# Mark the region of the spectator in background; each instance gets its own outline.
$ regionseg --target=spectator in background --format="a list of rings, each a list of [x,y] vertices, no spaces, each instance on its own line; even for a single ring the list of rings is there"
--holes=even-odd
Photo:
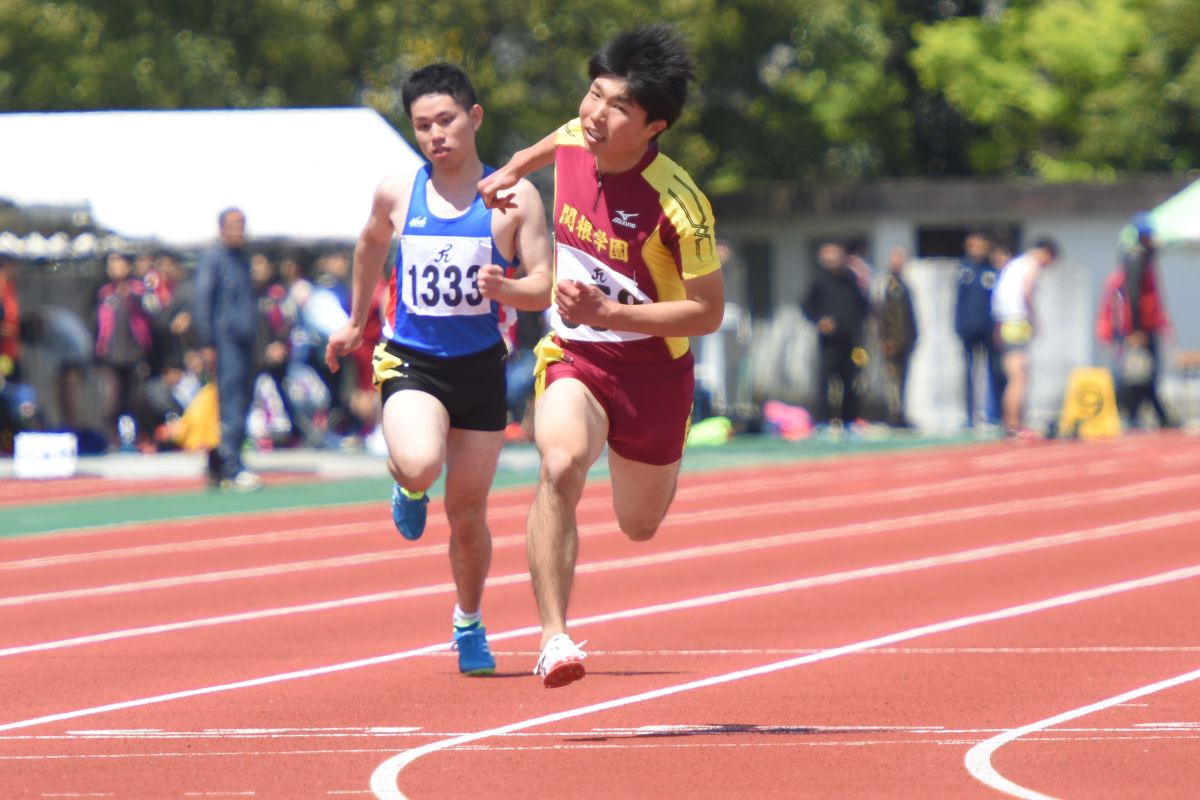
[[[177,254],[171,251],[163,249],[156,252],[153,257],[153,264],[147,273],[147,277],[153,275],[153,281],[146,281],[147,290],[153,292],[157,297],[161,307],[165,307],[173,301],[174,294],[178,286],[186,277],[186,272]]]
[[[154,291],[159,307],[154,319],[154,373],[159,374],[166,363],[180,364],[186,351],[195,349],[196,345],[191,327],[192,317],[191,313],[194,306],[194,285],[176,254],[168,251],[160,251],[155,257],[154,271],[156,275]]]
[[[142,250],[132,255],[132,276],[143,283],[147,291],[152,294],[157,289],[159,276],[155,268],[155,261],[154,254],[148,250]]]
[[[19,382],[21,378],[20,308],[15,278],[18,262],[6,254],[0,254],[0,452],[13,452],[13,436],[25,427],[21,404],[27,398]]]
[[[818,327],[818,373],[815,421],[819,424],[829,424],[833,418],[830,396],[832,379],[837,378],[841,385],[841,400],[837,418],[848,427],[858,418],[860,405],[858,379],[865,360],[865,352],[862,347],[864,323],[869,311],[867,296],[861,276],[865,265],[852,266],[845,247],[841,243],[825,242],[818,249],[819,266],[801,303],[802,312]]]
[[[346,314],[350,314],[351,300],[351,291],[349,283],[351,268],[351,262],[349,257],[344,251],[333,251],[325,255],[318,260],[318,273],[316,281],[316,288],[326,289],[334,293]]]
[[[988,258],[990,263],[998,275],[1013,257],[1013,252],[1007,245],[999,241],[994,241]]]
[[[291,325],[290,353],[293,363],[306,363],[312,350],[320,346],[322,339],[305,321],[305,307],[313,291],[313,286],[306,276],[307,268],[303,256],[298,251],[282,256],[279,265],[279,276],[280,284],[285,290],[284,310]]]
[[[1019,439],[1032,438],[1032,433],[1025,428],[1025,407],[1030,371],[1029,348],[1038,330],[1038,324],[1034,301],[1038,280],[1042,271],[1052,265],[1058,257],[1058,246],[1051,238],[1038,239],[1030,250],[1009,262],[1001,272],[992,295],[992,312],[996,322],[996,338],[1001,351],[1006,380],[1002,401],[1003,419],[1008,437]]]
[[[95,314],[95,351],[97,360],[107,374],[109,381],[106,422],[110,442],[116,446],[133,447],[138,434],[147,435],[143,410],[140,400],[142,385],[150,376],[149,362],[153,345],[153,310],[157,305],[147,294],[143,283],[133,276],[133,262],[128,255],[113,252],[106,257],[107,282],[99,289]],[[132,422],[134,430],[128,429]]]
[[[911,427],[905,412],[905,393],[910,359],[918,338],[918,328],[910,290],[903,278],[903,270],[908,258],[908,250],[901,245],[890,250],[887,275],[882,279],[877,304],[880,341],[884,357],[884,370],[887,423],[893,427],[906,428]]]
[[[34,351],[48,373],[55,376],[55,391],[59,414],[55,426],[82,433],[79,402],[87,368],[93,362],[95,351],[94,335],[82,318],[72,310],[57,305],[41,305],[31,315],[27,315],[31,335],[28,340],[30,349]]]
[[[535,382],[534,369],[536,365],[535,347],[548,330],[549,325],[544,312],[516,311],[516,323],[513,327],[510,350],[506,362],[506,402],[509,414],[509,421],[506,431],[506,441],[532,441],[533,399]]]
[[[347,355],[355,368],[355,379],[350,391],[349,409],[360,434],[365,436],[375,429],[379,414],[374,377],[373,359],[374,349],[382,339],[385,310],[390,286],[385,266],[385,273],[375,285],[370,299],[362,343]]]
[[[0,385],[9,380],[19,380],[21,347],[20,342],[20,308],[15,278],[18,262],[13,258],[5,254],[0,254]]]
[[[339,443],[342,436],[353,431],[353,415],[348,408],[347,401],[349,393],[346,389],[345,370],[334,371],[329,368],[319,346],[327,341],[329,336],[349,321],[350,289],[346,281],[350,268],[350,263],[345,253],[334,251],[318,259],[311,293],[305,305],[304,316],[310,330],[319,335],[319,345],[310,350],[305,363],[315,371],[325,385],[329,400],[328,414],[325,422],[330,444]],[[339,367],[344,366],[348,356],[338,357]]]
[[[153,421],[157,446],[161,450],[173,449],[175,445],[173,438],[173,427],[195,398],[203,383],[203,366],[198,352],[193,350],[183,354],[182,358],[172,357],[166,361],[160,374],[147,382],[144,394],[148,417]]]
[[[1117,399],[1127,427],[1138,428],[1141,407],[1149,402],[1161,428],[1174,426],[1158,395],[1157,384],[1160,368],[1160,338],[1171,330],[1171,324],[1158,287],[1154,231],[1147,214],[1135,215],[1131,223],[1137,234],[1137,240],[1122,252],[1120,265],[1107,277],[1098,311],[1096,334],[1100,341],[1113,347],[1113,365],[1117,383]]]
[[[210,452],[207,471],[210,484],[232,491],[251,491],[261,487],[261,479],[244,467],[241,454],[246,435],[246,421],[251,402],[254,377],[254,350],[258,328],[258,316],[256,298],[245,248],[245,215],[238,208],[228,208],[219,215],[219,243],[201,258],[197,270],[195,308],[193,322],[206,368],[215,372],[220,409],[220,444]]]
[[[968,234],[964,243],[965,254],[960,261],[958,287],[955,310],[955,331],[963,344],[965,360],[965,390],[966,428],[974,427],[976,419],[976,358],[986,362],[987,392],[985,403],[985,417],[988,425],[1000,424],[1003,372],[993,335],[995,323],[992,313],[992,294],[1001,268],[989,258],[993,243],[991,237],[978,231]]]
[[[285,385],[293,422],[301,444],[308,446],[325,445],[328,420],[329,392],[321,373],[325,368],[321,354],[327,334],[346,319],[339,303],[330,292],[316,289],[308,277],[308,257],[305,251],[298,249],[284,254],[279,263],[280,284],[286,292],[283,308],[290,325],[289,349],[290,356]],[[325,319],[331,304],[337,312],[333,321]],[[317,301],[309,306],[315,293]]]
[[[272,445],[276,443],[274,439],[290,437],[296,428],[293,412],[287,394],[285,381],[290,360],[290,341],[292,321],[287,311],[287,291],[278,281],[274,263],[264,253],[256,253],[250,258],[251,275],[254,286],[258,311],[258,321],[255,351],[256,376],[267,378],[271,386],[265,389],[256,377],[256,399],[261,403],[264,399],[264,392],[270,395],[270,403],[266,404],[271,410],[268,428],[272,433]],[[283,419],[275,419],[276,414]]]

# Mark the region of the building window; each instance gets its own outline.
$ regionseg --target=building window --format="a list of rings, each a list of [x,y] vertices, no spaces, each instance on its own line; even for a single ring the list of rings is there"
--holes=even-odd
[[[1021,241],[1021,233],[1020,226],[1014,223],[983,223],[976,225],[938,226],[922,226],[917,228],[917,248],[916,257],[924,259],[949,258],[960,258],[963,254],[963,244],[967,234],[978,231],[989,234],[995,241],[1006,246],[1015,252],[1019,252]]]
[[[763,240],[747,240],[738,242],[737,252],[745,266],[745,281],[746,303],[752,317],[762,319],[770,316],[773,311],[773,297],[774,269],[772,248],[770,242]]]

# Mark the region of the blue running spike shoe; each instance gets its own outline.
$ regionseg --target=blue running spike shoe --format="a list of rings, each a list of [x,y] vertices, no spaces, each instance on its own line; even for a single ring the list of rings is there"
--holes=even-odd
[[[394,484],[391,501],[393,520],[396,528],[405,539],[415,541],[421,537],[426,526],[427,507],[429,500],[428,495],[424,493],[415,498],[408,496],[399,484]]]
[[[454,626],[452,648],[458,652],[459,669],[461,673],[473,676],[492,675],[495,670],[495,660],[490,651],[486,638],[486,630],[479,622],[464,628]]]

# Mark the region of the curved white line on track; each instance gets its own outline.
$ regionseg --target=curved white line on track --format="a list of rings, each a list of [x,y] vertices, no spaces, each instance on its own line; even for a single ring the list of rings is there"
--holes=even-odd
[[[1033,500],[1011,500],[855,523],[799,534],[822,538],[863,535],[900,529],[991,517],[1001,514],[1019,514],[1042,510],[1057,510],[1107,503],[1127,504],[1131,498],[1153,496],[1200,485],[1200,474],[1190,476],[1151,480],[1123,487],[1119,493],[1109,488],[1047,496]],[[401,550],[390,549],[347,556],[318,559],[139,581],[0,598],[0,607],[102,596],[263,577],[323,569],[354,567],[382,562],[445,553],[445,544],[435,544]],[[793,513],[811,509],[817,501],[807,500],[781,501],[671,514],[663,523],[664,528],[696,523]],[[587,536],[618,532],[619,528],[613,521],[580,526],[579,535]],[[493,538],[493,548],[524,543],[524,533]],[[735,552],[749,545],[735,541],[724,546]],[[913,499],[924,497],[918,489],[906,489]],[[859,495],[847,498],[858,504],[871,497]],[[1200,512],[1179,512],[1186,515]]]
[[[1152,694],[1200,679],[1200,668],[1187,673],[1163,680],[1072,710],[1017,728],[1006,731],[972,747],[965,756],[965,766],[972,776],[991,788],[1009,795],[1027,800],[1054,800],[1053,796],[1044,794],[1022,786],[1000,775],[991,764],[991,757],[1000,747],[1024,736]]]
[[[402,752],[380,764],[372,774],[370,785],[378,800],[408,800],[397,785],[400,772],[409,764],[426,755],[460,745],[581,716],[764,675],[888,645],[996,621],[1004,620],[1135,590],[1200,577],[1200,564],[1143,577],[1101,586],[996,610],[917,627],[818,652],[813,654],[679,684],[520,721],[490,729],[441,740]]]
[[[836,573],[828,576],[798,579],[813,586],[822,585],[824,581],[841,582],[862,577],[877,577],[887,571],[902,572],[956,563],[961,563],[1079,543],[1096,541],[1137,533],[1154,532],[1200,521],[1200,509],[1192,512],[1176,513],[977,548],[886,565]],[[454,592],[453,583],[440,583],[319,602],[251,611],[74,637],[0,649],[0,658],[122,639],[307,613],[429,595]],[[739,541],[579,564],[576,574],[591,574],[764,549],[861,534],[856,523],[849,534],[842,528],[780,534]],[[523,572],[488,578],[485,587],[493,588],[527,582],[530,574]],[[899,526],[887,525],[889,531]]]

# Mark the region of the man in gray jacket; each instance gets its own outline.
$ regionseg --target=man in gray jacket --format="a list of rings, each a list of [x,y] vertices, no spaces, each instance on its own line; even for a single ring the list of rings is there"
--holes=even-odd
[[[210,485],[232,491],[252,491],[261,487],[261,479],[244,467],[240,454],[246,435],[246,421],[252,399],[254,376],[254,349],[257,331],[257,303],[248,260],[245,251],[245,215],[239,208],[228,208],[219,215],[219,243],[202,257],[198,265],[196,282],[195,333],[209,374],[215,373],[220,412],[220,441],[218,447],[209,453],[207,472]]]

